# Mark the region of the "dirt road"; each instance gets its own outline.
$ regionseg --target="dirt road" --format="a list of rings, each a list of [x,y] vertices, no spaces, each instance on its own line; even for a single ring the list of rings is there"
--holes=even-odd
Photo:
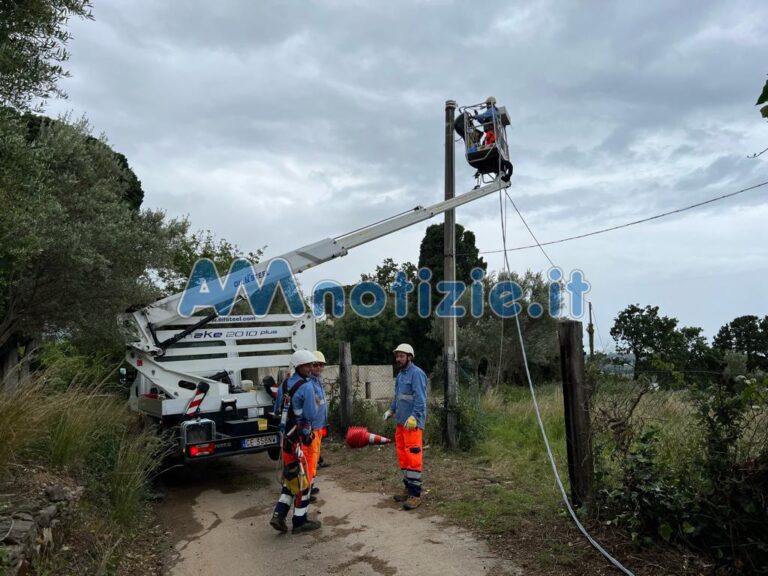
[[[492,555],[485,544],[461,529],[449,526],[436,516],[401,511],[388,495],[367,491],[363,485],[358,493],[345,491],[327,474],[319,479],[319,501],[310,508],[310,517],[316,517],[323,522],[323,528],[313,533],[295,536],[278,534],[268,524],[278,489],[274,465],[265,455],[253,455],[218,463],[184,478],[179,484],[168,487],[168,494],[159,511],[161,521],[171,533],[173,548],[167,563],[170,576],[224,575],[229,576],[250,576],[292,574],[313,576],[336,575],[432,576],[465,575],[504,576],[522,574],[522,570]]]

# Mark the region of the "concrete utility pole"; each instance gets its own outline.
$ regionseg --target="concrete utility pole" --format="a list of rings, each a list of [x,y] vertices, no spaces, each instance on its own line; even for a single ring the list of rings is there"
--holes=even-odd
[[[444,394],[446,426],[446,444],[453,449],[458,447],[457,413],[458,397],[457,374],[457,343],[456,330],[457,326],[455,318],[444,318],[444,348],[443,352],[444,370]],[[457,105],[455,101],[447,100],[445,107],[445,200],[453,199],[455,195],[455,167],[454,126],[455,112]],[[456,277],[455,256],[455,209],[445,211],[444,230],[444,281],[455,281]]]
[[[592,310],[592,304],[593,303],[589,302],[589,321],[587,329],[588,334],[589,338],[589,356],[591,360],[594,356],[594,336],[595,328],[593,323]]]

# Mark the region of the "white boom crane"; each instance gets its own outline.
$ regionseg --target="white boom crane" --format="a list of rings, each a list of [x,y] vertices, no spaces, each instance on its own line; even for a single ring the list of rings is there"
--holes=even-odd
[[[287,261],[294,274],[347,254],[351,249],[431,218],[447,211],[481,198],[510,186],[510,182],[497,177],[494,181],[448,200],[442,201],[427,207],[417,206],[412,210],[375,223],[335,238],[327,238],[279,256]],[[180,323],[184,319],[179,313],[177,308],[182,297],[182,292],[167,297],[142,309],[120,316],[123,327],[131,336],[128,346],[141,357],[162,356],[168,348],[194,331],[217,318],[216,312],[200,318],[198,322],[162,341],[157,336],[162,327]],[[268,262],[263,262],[253,267],[257,276],[268,268]]]

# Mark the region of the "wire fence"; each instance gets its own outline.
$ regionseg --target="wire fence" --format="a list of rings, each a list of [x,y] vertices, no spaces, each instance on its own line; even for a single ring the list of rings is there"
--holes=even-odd
[[[394,394],[394,373],[391,365],[353,365],[350,370],[353,396],[358,399],[379,402],[391,401]],[[337,400],[339,396],[340,380],[338,365],[327,365],[322,376],[329,402]]]

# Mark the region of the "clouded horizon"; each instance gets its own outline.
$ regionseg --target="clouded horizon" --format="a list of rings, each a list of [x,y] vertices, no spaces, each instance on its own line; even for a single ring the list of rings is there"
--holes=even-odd
[[[70,100],[50,102],[45,113],[84,115],[129,161],[145,189],[144,207],[165,209],[170,217],[188,215],[194,229],[207,229],[249,251],[267,245],[266,256],[276,256],[301,245],[334,236],[410,208],[439,201],[443,195],[443,118],[447,98],[466,106],[494,95],[513,119],[507,134],[515,170],[510,194],[541,242],[591,231],[707,199],[768,180],[768,156],[747,158],[768,146],[768,128],[754,104],[768,73],[768,9],[761,2],[525,3],[392,2],[351,3],[167,2],[141,0],[129,3],[95,2],[94,21],[72,21],[70,78],[61,83]],[[659,305],[662,313],[703,329],[710,339],[722,324],[744,314],[768,315],[764,286],[768,273],[768,186],[703,208],[634,227],[546,248],[553,261],[566,270],[581,268],[590,282],[602,340],[607,346],[613,317],[629,303]],[[440,217],[374,242],[299,277],[305,288],[326,277],[350,284],[388,257],[416,262],[424,229]],[[498,197],[491,196],[457,210],[457,222],[475,232],[481,252],[501,249]],[[537,249],[509,253],[513,270],[546,270],[548,262]],[[508,217],[508,247],[532,244],[528,233],[511,208]],[[457,194],[473,188],[472,174],[457,146]],[[502,269],[502,254],[486,254],[490,270]]]

